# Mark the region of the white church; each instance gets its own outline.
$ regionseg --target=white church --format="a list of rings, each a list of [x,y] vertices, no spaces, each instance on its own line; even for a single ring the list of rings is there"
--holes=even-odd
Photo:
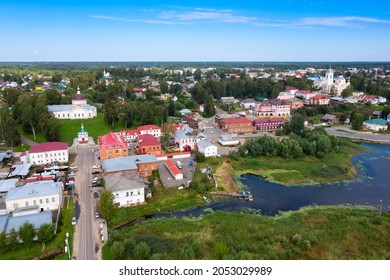
[[[93,118],[97,116],[97,110],[95,106],[88,105],[85,95],[81,94],[78,87],[77,92],[72,99],[72,104],[58,105],[49,105],[48,110],[53,113],[54,117],[60,119],[84,119]]]
[[[340,96],[342,91],[348,87],[349,85],[350,87],[350,82],[348,81],[341,75],[335,78],[334,77],[334,73],[333,69],[329,68],[326,72],[325,77],[321,77],[315,80],[314,81],[314,85],[317,89],[321,89],[322,92],[326,94]]]

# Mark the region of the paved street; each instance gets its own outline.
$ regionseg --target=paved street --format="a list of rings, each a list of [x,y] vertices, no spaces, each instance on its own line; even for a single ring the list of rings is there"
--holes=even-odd
[[[380,134],[369,132],[360,132],[352,130],[350,126],[335,126],[337,127],[332,127],[326,128],[326,131],[331,135],[333,135],[342,137],[346,137],[355,139],[362,140],[377,142],[390,143],[390,135],[386,134]]]
[[[94,200],[92,190],[90,187],[92,178],[91,172],[93,163],[94,165],[96,160],[95,152],[97,147],[87,146],[83,148],[77,148],[77,154],[75,162],[78,168],[75,179],[76,189],[74,190],[78,193],[80,208],[80,214],[78,218],[75,230],[73,246],[73,258],[81,260],[94,260],[100,258],[101,241],[99,237],[99,221],[94,218],[96,203]]]

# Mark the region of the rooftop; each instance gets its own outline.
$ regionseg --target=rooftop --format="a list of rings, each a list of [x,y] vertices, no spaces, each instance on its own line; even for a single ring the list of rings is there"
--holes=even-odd
[[[115,158],[105,160],[102,162],[102,166],[105,172],[114,172],[128,170],[133,170],[138,169],[137,163],[138,164],[143,164],[148,163],[157,162],[157,160],[156,156],[152,155],[137,155],[135,156],[131,156]]]
[[[229,124],[246,123],[252,123],[252,121],[246,118],[226,118],[221,120],[221,123]]]
[[[138,142],[140,146],[160,146],[161,144],[153,135],[147,134],[143,134],[145,135],[140,135],[138,138]]]
[[[44,181],[38,181],[36,182],[28,183],[21,187],[16,187],[9,190],[8,194],[5,199],[5,201],[9,201],[21,199],[47,196],[60,194],[62,190],[62,182]]]
[[[146,187],[149,183],[148,180],[142,178],[137,174],[139,173],[125,172],[120,172],[111,174],[105,176],[105,185],[107,190],[111,190],[112,192],[126,190],[142,188]]]
[[[376,125],[380,125],[385,126],[387,125],[387,121],[385,119],[379,118],[375,118],[377,119],[372,119],[364,121],[364,123],[372,124]]]
[[[123,137],[123,136],[117,134],[112,132],[110,132],[105,135],[101,136],[98,137],[99,148],[101,149],[118,148],[127,148],[127,145]]]

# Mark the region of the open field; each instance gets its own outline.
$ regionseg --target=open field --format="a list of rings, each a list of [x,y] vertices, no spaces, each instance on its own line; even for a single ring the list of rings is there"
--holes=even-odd
[[[111,239],[104,249],[104,259],[247,259],[337,260],[370,259],[377,260],[390,258],[390,241],[387,237],[390,227],[390,213],[383,213],[380,217],[377,211],[371,209],[355,207],[310,207],[293,212],[289,212],[276,217],[239,213],[215,212],[198,218],[164,219],[149,220],[120,231],[111,234]],[[140,255],[140,242],[146,253]],[[129,248],[122,252],[118,252],[120,247]]]

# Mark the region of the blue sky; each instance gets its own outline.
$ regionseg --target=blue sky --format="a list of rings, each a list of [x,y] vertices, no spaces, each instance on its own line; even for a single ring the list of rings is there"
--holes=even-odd
[[[390,1],[342,1],[328,0],[296,1],[292,0],[252,1],[117,1],[35,1],[13,1],[1,4],[0,21],[2,28],[2,38],[0,42],[0,61],[390,61]]]

